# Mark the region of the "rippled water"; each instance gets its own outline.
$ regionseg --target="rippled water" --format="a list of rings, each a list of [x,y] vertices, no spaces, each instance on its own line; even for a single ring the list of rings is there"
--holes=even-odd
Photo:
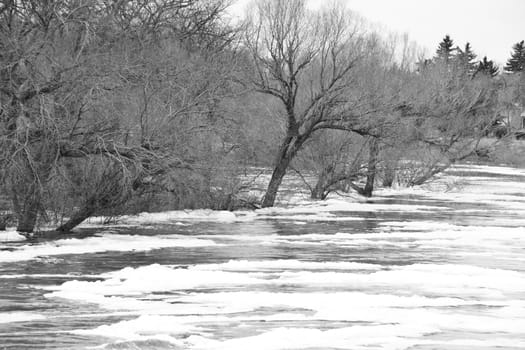
[[[341,198],[321,203],[304,202],[292,207],[241,213],[180,212],[125,218],[120,226],[83,228],[86,237],[52,241],[0,243],[0,349],[302,349],[525,349],[525,171],[507,168],[463,166],[456,168],[439,181],[421,189],[380,192],[377,198],[367,203]]]

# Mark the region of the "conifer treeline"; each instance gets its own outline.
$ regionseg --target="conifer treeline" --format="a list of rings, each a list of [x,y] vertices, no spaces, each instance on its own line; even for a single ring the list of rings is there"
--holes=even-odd
[[[447,34],[439,44],[434,57],[433,61],[438,61],[447,64],[455,64],[465,69],[471,77],[479,73],[494,77],[500,73],[499,68],[493,60],[489,60],[485,55],[481,61],[476,61],[477,56],[474,52],[470,43],[468,41],[463,48],[454,45],[454,40]],[[504,72],[513,73],[522,72],[525,68],[525,39],[512,46],[513,51],[504,68]],[[426,60],[426,65],[433,60]]]

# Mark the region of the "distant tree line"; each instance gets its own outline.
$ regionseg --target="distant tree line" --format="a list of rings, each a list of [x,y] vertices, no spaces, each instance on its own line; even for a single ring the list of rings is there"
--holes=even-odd
[[[244,22],[233,24],[227,19],[228,0],[48,0],[8,0],[0,2],[0,202],[8,201],[4,212],[12,214],[20,232],[31,232],[43,225],[54,224],[57,231],[67,233],[91,216],[110,216],[143,211],[192,208],[233,209],[244,207],[267,207],[275,205],[284,176],[292,170],[302,177],[316,200],[326,198],[330,192],[354,192],[371,197],[375,186],[416,185],[424,183],[455,162],[488,152],[483,141],[504,107],[523,99],[524,42],[517,43],[504,71],[509,75],[502,77],[496,64],[485,57],[479,61],[469,43],[460,48],[446,35],[431,59],[420,58],[417,47],[405,37],[388,37],[368,30],[366,21],[337,3],[312,12],[302,0],[256,0]],[[256,167],[273,169],[263,198],[249,198],[240,194],[251,186],[245,176]]]

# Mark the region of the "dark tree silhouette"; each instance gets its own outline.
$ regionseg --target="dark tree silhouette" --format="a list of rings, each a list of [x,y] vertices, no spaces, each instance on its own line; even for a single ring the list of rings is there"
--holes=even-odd
[[[499,73],[499,68],[492,60],[488,60],[486,56],[478,63],[477,67],[476,74],[482,74],[487,76],[494,77],[498,75]]]
[[[452,39],[447,34],[439,44],[434,58],[435,60],[440,61],[446,64],[450,63],[453,57],[454,57],[454,53],[456,50],[454,47],[454,43]]]
[[[472,49],[470,43],[467,42],[463,49],[458,46],[456,49],[456,59],[458,63],[460,69],[462,69],[470,75],[473,75],[477,70],[478,65],[475,60],[477,56]]]
[[[505,71],[513,73],[522,72],[525,68],[525,39],[520,42],[516,43],[513,47],[513,51],[504,68]]]

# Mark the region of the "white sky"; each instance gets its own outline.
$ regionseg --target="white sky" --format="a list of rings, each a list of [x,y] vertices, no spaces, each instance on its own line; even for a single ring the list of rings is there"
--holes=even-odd
[[[509,59],[513,44],[525,39],[525,0],[340,0],[352,10],[356,11],[366,18],[390,30],[401,34],[407,32],[413,41],[428,49],[428,55],[433,55],[438,44],[445,35],[449,34],[456,45],[463,47],[468,40],[480,59],[486,55],[497,63],[502,65]],[[235,13],[242,13],[242,9],[249,0],[237,0],[233,8]],[[312,6],[318,6],[329,1],[323,0],[309,0]]]

